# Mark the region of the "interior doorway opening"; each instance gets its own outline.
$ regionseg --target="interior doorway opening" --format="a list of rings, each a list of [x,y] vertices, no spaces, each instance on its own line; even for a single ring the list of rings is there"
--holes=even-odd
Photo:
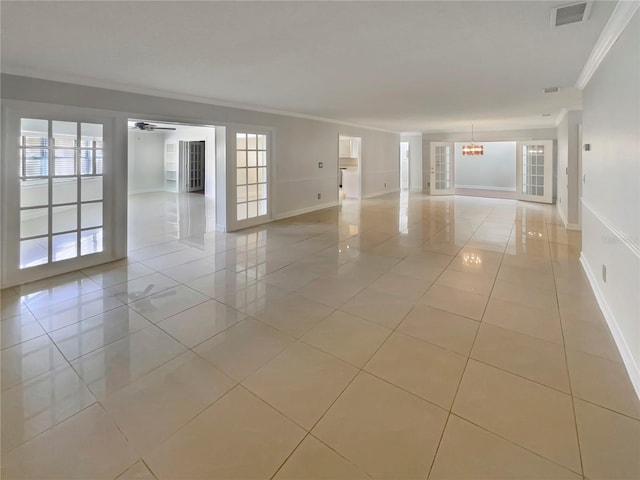
[[[469,142],[458,142],[454,143],[455,173],[455,195],[516,199],[516,142],[512,141],[496,142],[475,142],[483,146],[484,155],[463,155],[462,147]]]
[[[339,142],[338,175],[338,201],[341,202],[347,199],[360,199],[361,197],[362,145],[362,138],[339,135]]]
[[[140,119],[129,119],[128,144],[128,250],[130,251],[174,240],[181,240],[196,244],[202,243],[204,234],[215,230],[215,154],[215,130],[214,126],[181,124],[161,121]]]

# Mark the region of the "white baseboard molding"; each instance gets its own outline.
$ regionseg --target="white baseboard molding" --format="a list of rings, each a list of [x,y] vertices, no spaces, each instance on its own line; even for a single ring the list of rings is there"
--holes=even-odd
[[[412,192],[416,193],[420,193],[423,192],[423,188],[421,187],[410,187],[409,191]]]
[[[367,199],[392,193],[396,193],[401,191],[398,187],[393,189],[387,189],[367,194],[362,198]]]
[[[568,221],[564,213],[560,207],[560,205],[556,200],[556,209],[566,229],[567,227],[568,229]]]
[[[514,187],[499,187],[489,186],[469,185],[455,185],[455,188],[465,189],[488,190],[503,191],[516,192],[516,188]]]
[[[632,353],[620,329],[613,313],[603,293],[600,289],[588,261],[582,252],[580,258],[580,262],[586,274],[597,301],[620,353],[625,366],[637,395],[640,399],[640,367],[636,362]]]
[[[570,223],[566,225],[567,230],[580,231],[582,230],[580,225]]]
[[[141,189],[130,191],[129,190],[128,195],[132,195],[146,193],[164,192],[168,190],[163,189],[165,188],[163,187],[159,188]]]
[[[339,204],[337,200],[335,201],[329,202],[300,209],[290,211],[275,215],[273,220],[278,220],[304,214],[323,209],[337,206]]]

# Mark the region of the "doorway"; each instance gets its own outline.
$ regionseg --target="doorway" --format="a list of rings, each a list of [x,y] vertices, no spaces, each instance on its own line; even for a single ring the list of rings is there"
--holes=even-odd
[[[401,190],[409,190],[410,179],[409,166],[410,158],[409,141],[400,141],[400,184]]]
[[[130,251],[174,240],[186,241],[197,246],[201,244],[204,233],[215,230],[215,128],[211,126],[182,124],[153,120],[129,119],[128,144],[128,247]]]
[[[339,135],[338,176],[338,201],[341,202],[348,199],[360,199],[361,197],[362,145],[362,141],[361,137],[354,137]]]
[[[500,142],[499,141],[477,143],[483,147],[483,155],[463,155],[463,146],[469,142],[456,142],[454,146],[455,164],[455,191],[457,195],[512,199],[516,198],[516,141],[510,141]]]

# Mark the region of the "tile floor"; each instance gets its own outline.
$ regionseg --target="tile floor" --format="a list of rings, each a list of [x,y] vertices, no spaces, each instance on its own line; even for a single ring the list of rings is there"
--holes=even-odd
[[[214,233],[203,196],[150,195],[134,198],[129,259],[2,291],[2,479],[213,479],[217,478],[336,479],[382,478],[419,479],[640,479],[640,405],[579,264],[580,234],[562,229],[554,207],[499,199],[394,194],[308,214],[233,234]]]

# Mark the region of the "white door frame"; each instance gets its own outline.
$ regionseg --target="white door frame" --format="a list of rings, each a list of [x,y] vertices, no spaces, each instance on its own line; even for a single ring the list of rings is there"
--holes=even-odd
[[[115,260],[126,256],[127,162],[127,121],[126,116],[107,111],[60,105],[8,100],[2,103],[2,159],[0,169],[2,175],[0,198],[2,204],[0,208],[1,244],[0,264],[1,274],[0,283],[3,288],[81,269]],[[104,151],[103,164],[103,252],[97,253],[23,269],[19,268],[20,256],[20,215],[19,152],[20,118],[38,118],[52,120],[103,124]]]
[[[239,125],[226,126],[226,163],[227,167],[226,174],[226,198],[227,232],[236,231],[272,221],[275,202],[275,196],[274,185],[276,184],[274,176],[275,171],[274,158],[275,131],[271,128],[247,125]],[[236,156],[237,148],[236,133],[244,133],[266,135],[267,139],[267,214],[243,220],[237,220],[237,177]]]
[[[453,195],[455,192],[455,162],[454,151],[455,151],[453,142],[430,142],[430,195]],[[444,147],[449,149],[448,151],[449,173],[450,175],[448,188],[437,188],[437,184],[436,175],[437,171],[435,153],[437,147]]]
[[[528,141],[518,141],[516,144],[516,199],[524,201],[529,201],[543,203],[553,203],[553,140],[530,140]],[[523,184],[524,176],[531,173],[523,171],[523,147],[542,146],[544,150],[543,171],[543,195],[533,194],[526,190],[526,185]]]

